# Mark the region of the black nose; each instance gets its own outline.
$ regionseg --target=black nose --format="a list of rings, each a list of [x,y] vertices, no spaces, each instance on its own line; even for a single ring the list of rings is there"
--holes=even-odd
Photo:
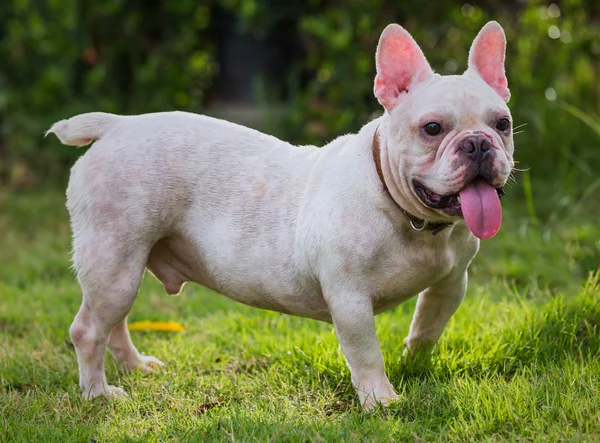
[[[492,147],[490,140],[484,135],[479,134],[469,136],[462,140],[459,145],[459,149],[464,152],[466,156],[474,161],[480,161],[487,157]]]

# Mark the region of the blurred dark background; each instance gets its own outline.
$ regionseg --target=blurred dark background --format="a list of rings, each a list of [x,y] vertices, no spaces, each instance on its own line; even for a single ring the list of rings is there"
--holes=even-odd
[[[43,133],[53,122],[79,113],[97,110],[128,114],[180,109],[213,115],[251,126],[296,143],[322,145],[341,134],[353,132],[382,111],[372,93],[375,45],[384,26],[395,21],[411,32],[437,72],[446,74],[463,73],[471,41],[484,23],[493,18],[503,24],[508,38],[507,71],[512,97],[510,104],[516,125],[526,124],[515,133],[517,168],[513,193],[519,196],[532,217],[545,217],[585,196],[587,203],[600,193],[600,1],[571,0],[552,3],[529,0],[487,1],[475,4],[446,1],[426,2],[414,0],[393,1],[271,0],[106,0],[95,2],[80,0],[3,0],[0,10],[0,185],[14,191],[65,185],[70,166],[83,151],[60,145],[55,138],[43,139]]]

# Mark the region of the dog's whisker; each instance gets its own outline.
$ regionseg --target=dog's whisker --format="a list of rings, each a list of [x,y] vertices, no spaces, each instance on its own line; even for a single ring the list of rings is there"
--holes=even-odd
[[[522,123],[524,124],[521,124],[517,126],[513,127],[513,131],[518,129],[527,125],[527,123]]]
[[[507,179],[512,185],[512,183],[517,184],[516,178],[514,176],[512,172],[512,170]]]

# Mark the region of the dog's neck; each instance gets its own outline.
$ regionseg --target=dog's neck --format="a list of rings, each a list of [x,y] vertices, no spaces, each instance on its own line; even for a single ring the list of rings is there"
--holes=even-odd
[[[378,132],[379,126],[374,132],[372,148],[374,160],[377,172],[386,194],[406,217],[409,221],[412,228],[417,231],[431,231],[432,235],[435,235],[454,224],[451,222],[441,222],[426,220],[416,217],[400,206],[400,205],[392,195],[389,189],[384,176],[381,161],[381,151],[379,141]]]

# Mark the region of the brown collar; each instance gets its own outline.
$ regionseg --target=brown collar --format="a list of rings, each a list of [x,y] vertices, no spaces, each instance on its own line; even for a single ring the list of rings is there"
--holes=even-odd
[[[417,231],[423,231],[428,230],[432,231],[432,236],[437,234],[446,228],[452,226],[453,223],[449,222],[435,222],[421,219],[412,215],[400,206],[392,196],[384,179],[381,165],[380,150],[378,138],[378,127],[374,133],[373,142],[373,155],[378,175],[382,183],[385,192],[394,203],[408,219],[412,228]]]

